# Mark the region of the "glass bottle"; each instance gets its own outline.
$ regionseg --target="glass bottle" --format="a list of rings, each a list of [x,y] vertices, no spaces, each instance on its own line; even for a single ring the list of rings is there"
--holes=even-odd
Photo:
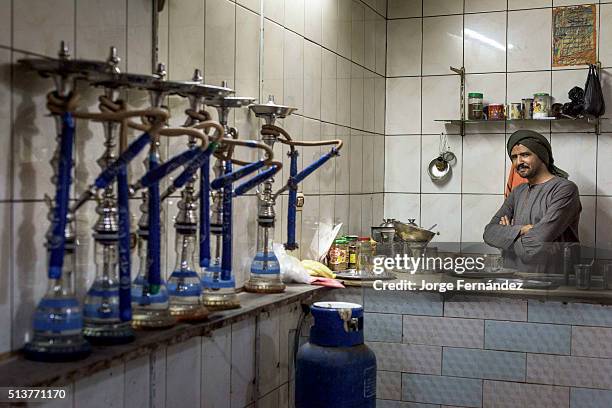
[[[148,230],[148,216],[146,211],[147,203],[146,194],[143,194],[143,203],[140,208],[143,213],[139,222],[138,235],[138,255],[140,263],[138,273],[132,285],[131,293],[133,318],[132,325],[136,328],[163,328],[172,326],[176,323],[176,319],[170,314],[169,307],[169,298],[167,288],[163,278],[160,285],[153,285],[149,283],[148,274],[148,261],[147,252],[149,231]]]
[[[83,321],[82,312],[74,292],[74,274],[76,262],[76,256],[75,252],[76,244],[74,237],[66,239],[64,254],[64,259],[61,277],[57,279],[50,279],[46,293],[39,303],[34,313],[33,324],[34,331],[32,340],[25,345],[24,352],[26,358],[39,361],[69,361],[81,359],[90,354],[92,348],[82,335]]]
[[[257,242],[257,248],[255,257],[251,265],[250,274],[250,279],[245,284],[245,290],[250,292],[269,293],[275,293],[284,292],[285,286],[280,279],[280,268],[278,260],[275,255],[273,249],[274,225],[274,217],[273,202],[263,200],[260,204],[260,211],[258,219]]]

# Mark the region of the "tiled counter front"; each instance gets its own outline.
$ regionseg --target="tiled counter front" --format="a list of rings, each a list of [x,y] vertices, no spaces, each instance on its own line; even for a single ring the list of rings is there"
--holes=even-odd
[[[370,289],[351,289],[332,293],[334,298],[362,303],[366,311],[365,320],[366,340],[378,357],[378,408],[443,408],[454,407],[612,408],[612,306],[475,295],[442,295],[437,293],[383,292]]]

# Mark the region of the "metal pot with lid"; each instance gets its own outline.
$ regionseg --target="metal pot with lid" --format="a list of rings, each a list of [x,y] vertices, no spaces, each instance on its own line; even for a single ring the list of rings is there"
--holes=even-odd
[[[380,242],[392,242],[395,240],[395,236],[396,232],[395,225],[396,220],[391,218],[389,219],[383,219],[383,223],[377,227],[371,227],[372,237],[375,241]]]

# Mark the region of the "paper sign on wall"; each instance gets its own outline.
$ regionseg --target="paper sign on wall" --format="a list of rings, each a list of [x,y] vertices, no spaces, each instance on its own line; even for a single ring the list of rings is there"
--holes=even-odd
[[[554,67],[594,64],[596,61],[596,46],[597,42],[596,21],[596,7],[594,3],[589,5],[585,5],[565,7],[557,7],[553,9],[553,24],[552,31],[553,37],[552,50]]]

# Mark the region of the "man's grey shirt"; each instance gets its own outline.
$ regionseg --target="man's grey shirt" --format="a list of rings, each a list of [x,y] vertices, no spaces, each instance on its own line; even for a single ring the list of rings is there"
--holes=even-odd
[[[513,190],[504,203],[485,228],[483,238],[487,244],[502,249],[505,266],[528,272],[538,272],[561,273],[559,260],[561,256],[559,242],[579,242],[578,229],[581,207],[578,188],[572,181],[556,176],[541,184],[531,185],[527,183],[519,185]],[[506,226],[499,224],[500,220],[503,216],[507,216],[512,221],[512,225]],[[521,227],[529,224],[533,225],[532,229],[520,237]]]

